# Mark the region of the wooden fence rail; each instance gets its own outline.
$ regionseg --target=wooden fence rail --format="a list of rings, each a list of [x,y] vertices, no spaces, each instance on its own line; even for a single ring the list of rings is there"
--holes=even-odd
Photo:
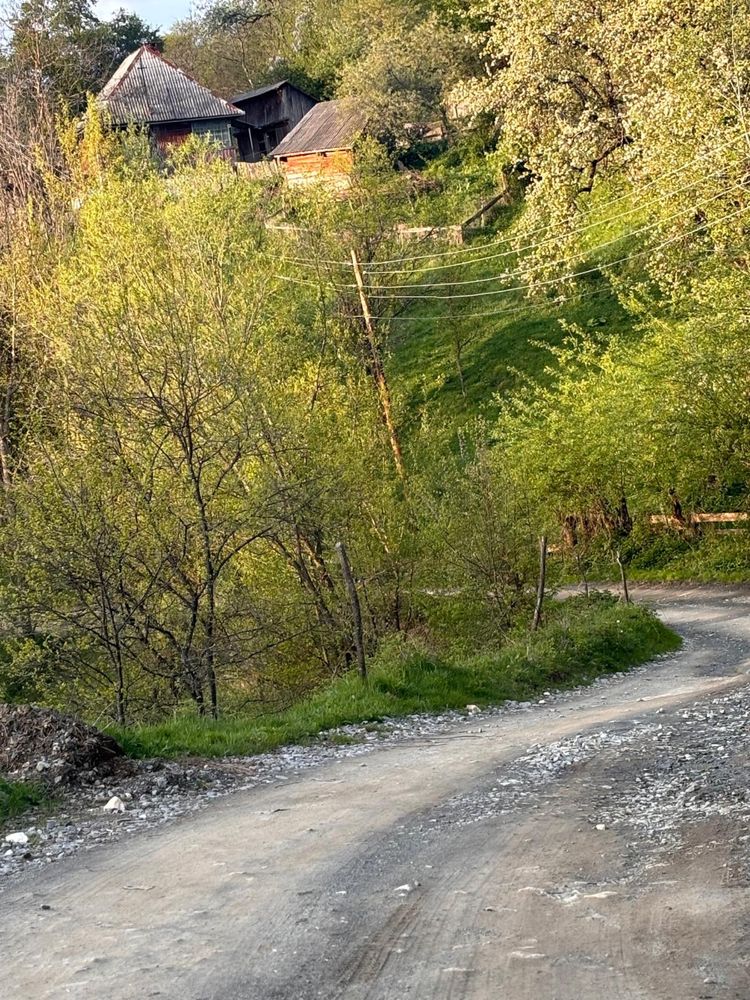
[[[750,526],[750,513],[740,512],[722,512],[720,513],[694,513],[686,515],[682,520],[673,515],[657,514],[648,516],[648,523],[653,527],[666,527],[679,531],[688,530],[700,525],[730,526],[722,529],[722,534],[732,534],[746,531]],[[547,555],[554,556],[562,555],[566,550],[565,544],[552,544],[547,547]]]
[[[665,526],[681,530],[700,524],[745,524],[750,521],[750,514],[737,512],[726,512],[722,513],[694,513],[687,515],[683,520],[671,515],[650,515],[649,524],[656,526]]]

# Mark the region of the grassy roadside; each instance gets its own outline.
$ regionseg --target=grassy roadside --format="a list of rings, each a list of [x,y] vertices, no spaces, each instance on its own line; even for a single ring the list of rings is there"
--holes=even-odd
[[[630,572],[634,581],[648,583],[750,583],[750,549],[747,532],[733,534],[723,531],[714,531],[695,541],[672,536],[658,537],[633,560]]]
[[[387,646],[371,664],[370,681],[365,687],[354,674],[343,677],[279,714],[207,722],[185,716],[161,724],[112,732],[130,755],[135,757],[195,755],[204,756],[243,755],[268,751],[283,745],[308,742],[324,731],[347,723],[376,722],[384,718],[415,713],[465,708],[467,704],[490,705],[509,700],[526,700],[552,687],[565,688],[587,683],[599,676],[632,667],[680,646],[680,639],[646,608],[624,605],[601,594],[590,600],[574,598],[549,607],[547,624],[536,634],[518,634],[500,650],[462,659],[440,658],[408,642]]]
[[[42,790],[34,785],[23,783],[10,782],[0,776],[0,822],[7,819],[20,815],[31,808],[40,805],[43,801],[45,796]]]
[[[750,534],[746,529],[733,534],[723,530],[713,530],[696,539],[688,539],[673,532],[653,535],[637,542],[637,548],[628,566],[628,579],[631,584],[661,585],[678,584],[696,585],[705,584],[750,584]],[[616,569],[610,560],[601,558],[588,568],[588,579],[597,581],[597,586],[602,586],[602,581],[610,581],[607,586],[618,592],[620,585],[616,578]],[[579,585],[581,579],[570,561],[554,566],[557,581],[562,585]]]

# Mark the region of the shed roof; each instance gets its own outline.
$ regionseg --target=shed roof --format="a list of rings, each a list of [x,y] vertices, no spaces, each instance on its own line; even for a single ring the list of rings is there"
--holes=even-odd
[[[324,152],[342,149],[351,149],[365,125],[364,117],[361,111],[339,100],[318,103],[314,106],[274,150],[272,154],[274,158],[307,153]]]
[[[263,86],[259,88],[243,93],[232,98],[232,103],[237,103],[247,101],[267,94],[275,91],[286,85],[294,86],[285,79],[269,84]]]
[[[165,58],[154,48],[143,45],[125,59],[99,94],[99,102],[106,107],[114,124],[171,122],[236,117],[242,114],[241,110],[214,94]]]

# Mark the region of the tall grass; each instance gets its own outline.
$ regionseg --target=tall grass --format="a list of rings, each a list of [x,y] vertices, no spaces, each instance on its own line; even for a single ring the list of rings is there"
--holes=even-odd
[[[42,789],[38,786],[32,784],[12,782],[0,777],[0,821],[20,815],[29,809],[42,803],[45,797]]]
[[[681,641],[648,610],[638,606],[627,607],[607,597],[596,596],[590,603],[576,597],[551,608],[547,625],[535,634],[518,634],[502,648],[460,660],[436,656],[408,640],[387,644],[370,666],[370,681],[365,686],[354,673],[336,680],[281,713],[208,722],[192,717],[179,717],[161,724],[113,731],[130,755],[143,757],[193,755],[208,756],[241,755],[268,751],[286,744],[306,743],[325,731],[348,723],[377,722],[387,717],[464,708],[469,704],[488,706],[511,700],[526,700],[553,686],[560,688],[586,683],[601,675],[626,669],[679,646]]]

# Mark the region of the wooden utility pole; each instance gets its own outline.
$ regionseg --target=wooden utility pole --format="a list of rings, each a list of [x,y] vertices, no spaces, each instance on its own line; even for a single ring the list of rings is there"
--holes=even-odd
[[[367,681],[367,668],[365,655],[363,626],[360,601],[346,548],[343,542],[337,542],[335,546],[340,562],[345,585],[350,603],[353,622],[353,638],[356,652],[358,671],[363,681]]]
[[[532,630],[536,631],[541,624],[546,582],[546,567],[548,543],[547,535],[543,535],[540,540],[540,555],[538,587],[536,604],[532,626]]]
[[[377,338],[365,289],[361,267],[355,250],[352,248],[351,255],[353,268],[360,299],[372,370],[372,375],[376,385],[383,421],[387,429],[396,468],[400,478],[405,479],[405,467],[400,443],[393,416],[390,392],[380,352]]]

